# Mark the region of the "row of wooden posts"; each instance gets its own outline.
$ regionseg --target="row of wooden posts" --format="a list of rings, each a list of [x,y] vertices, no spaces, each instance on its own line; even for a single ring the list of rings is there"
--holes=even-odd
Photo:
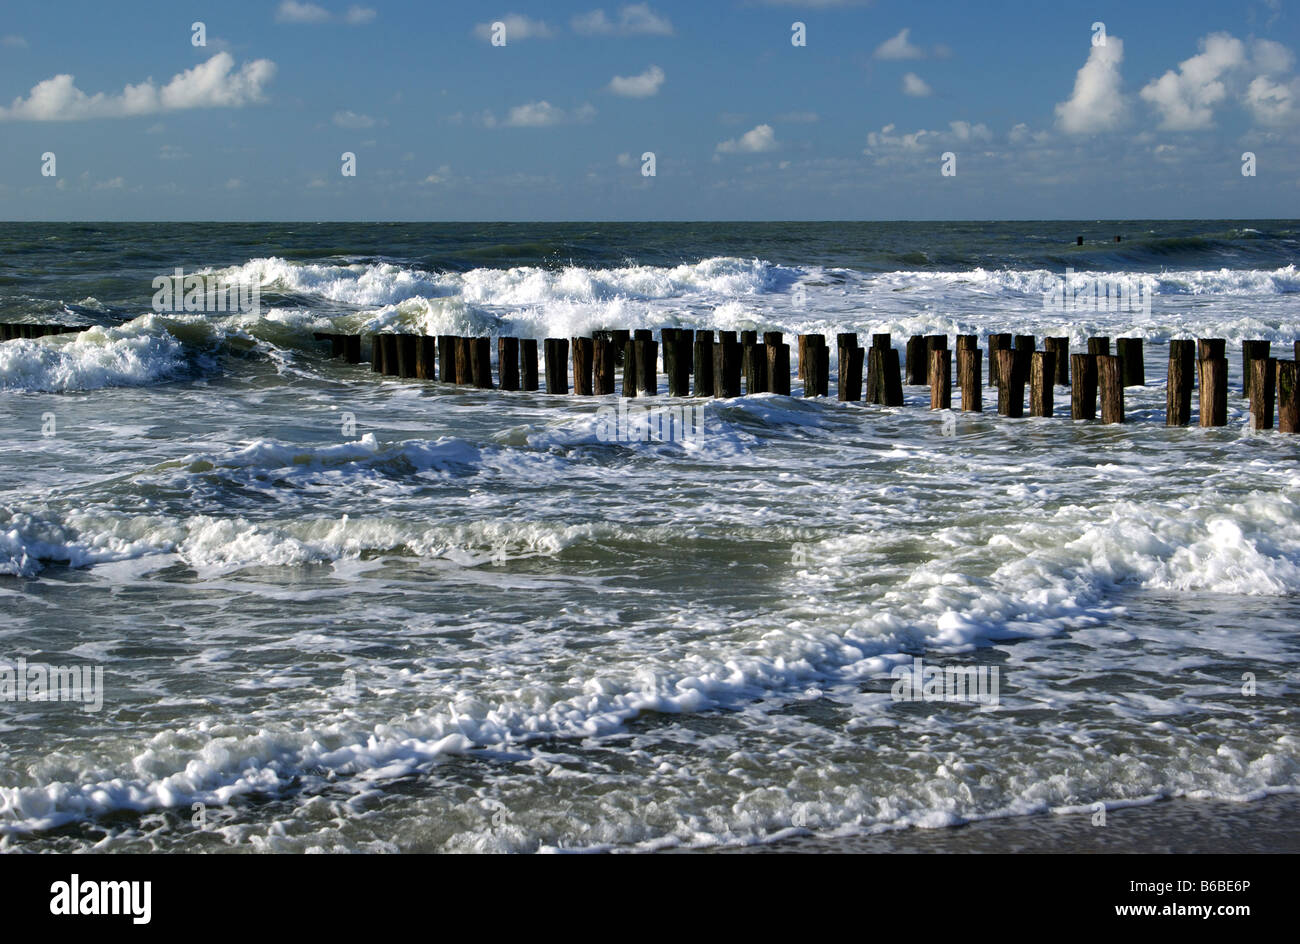
[[[649,329],[597,331],[590,337],[544,340],[546,390],[550,393],[568,394],[570,350],[576,395],[606,395],[616,393],[616,367],[622,365],[622,396],[652,396],[658,392],[659,343],[669,396],[737,397],[744,392],[790,394],[790,346],[781,332],[709,331],[663,328],[658,343]],[[988,336],[989,381],[998,391],[998,414],[1022,417],[1028,384],[1030,416],[1053,416],[1055,386],[1071,388],[1071,418],[1095,420],[1100,399],[1102,423],[1124,423],[1124,387],[1144,386],[1143,338],[1117,338],[1113,356],[1110,337],[1089,337],[1087,353],[1070,353],[1068,337],[1045,337],[1040,352],[1034,336],[999,333]],[[490,338],[379,333],[372,336],[372,370],[385,374],[493,389]],[[1166,411],[1168,426],[1189,425],[1193,385],[1199,388],[1200,426],[1226,426],[1228,410],[1226,339],[1170,340]],[[1249,397],[1252,426],[1257,429],[1273,429],[1275,411],[1281,432],[1300,432],[1300,339],[1294,342],[1293,360],[1271,357],[1269,340],[1242,341],[1243,396]],[[899,357],[889,334],[873,334],[870,349],[859,348],[857,333],[838,333],[838,396],[841,401],[861,401],[865,401],[888,406],[904,405]],[[953,378],[947,335],[910,336],[905,347],[906,383],[931,387],[931,410],[951,409]],[[497,340],[498,385],[504,390],[538,390],[538,341],[501,336]],[[797,376],[804,381],[804,397],[828,396],[830,354],[822,334],[798,335]],[[975,334],[957,335],[957,379],[963,412],[982,411],[982,359]],[[0,323],[0,341],[82,331],[83,325]],[[318,332],[314,338],[330,342],[332,355],[353,364],[362,362],[362,337]]]
[[[650,330],[594,332],[592,337],[543,340],[546,392],[569,394],[571,363],[574,394],[614,395],[620,364],[623,397],[656,395],[661,351],[668,396],[737,397],[743,392],[790,394],[790,346],[779,332],[698,331],[664,328],[657,342]],[[1087,353],[1070,353],[1069,337],[1046,337],[1039,351],[1033,335],[992,334],[988,340],[989,380],[998,392],[997,413],[1012,417],[1024,416],[1026,385],[1030,416],[1053,416],[1055,387],[1070,387],[1071,418],[1094,420],[1110,423],[1124,423],[1124,388],[1145,385],[1142,338],[1116,338],[1114,355],[1109,337],[1089,337]],[[493,383],[490,338],[382,333],[373,336],[371,368],[383,374],[504,390],[539,390],[537,339],[497,338],[498,384]],[[857,333],[838,334],[838,399],[903,406],[903,383],[931,388],[931,410],[951,409],[954,376],[947,335],[913,336],[906,342],[904,371],[889,334],[873,334],[869,348],[859,348]],[[1167,426],[1189,425],[1193,387],[1200,387],[1200,426],[1225,426],[1228,414],[1226,339],[1171,340],[1167,392]],[[1295,342],[1294,360],[1271,358],[1269,341],[1243,341],[1243,395],[1249,397],[1253,427],[1273,428],[1275,407],[1280,431],[1300,432],[1300,341]],[[963,412],[983,411],[982,357],[975,335],[957,335],[956,378]],[[804,381],[804,397],[829,396],[829,351],[823,335],[798,335],[797,376]],[[330,341],[332,355],[361,363],[361,338],[355,335],[318,334],[316,339]]]
[[[73,326],[58,324],[0,323],[0,342],[25,338],[35,338],[66,333],[76,333],[86,330],[88,326]]]

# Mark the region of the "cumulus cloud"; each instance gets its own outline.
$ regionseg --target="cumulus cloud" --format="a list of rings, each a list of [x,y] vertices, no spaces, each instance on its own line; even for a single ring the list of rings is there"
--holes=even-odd
[[[1119,69],[1123,59],[1123,41],[1117,36],[1109,35],[1105,44],[1092,46],[1086,63],[1078,70],[1072,94],[1069,99],[1056,105],[1055,112],[1059,127],[1069,134],[1086,134],[1117,129],[1124,123],[1127,113],[1127,104],[1122,94],[1122,80]]]
[[[574,31],[582,35],[673,35],[673,26],[668,19],[657,14],[645,3],[624,5],[620,8],[617,19],[612,19],[600,8],[573,18],[571,24]]]
[[[926,82],[914,73],[909,72],[903,76],[902,85],[903,92],[907,95],[915,97],[926,97],[932,95],[932,89]]]
[[[474,28],[474,35],[485,41],[491,41],[494,22],[501,22],[505,28],[505,38],[507,45],[514,41],[538,38],[544,39],[553,37],[555,32],[550,25],[541,20],[535,20],[523,15],[511,13],[498,18],[496,21],[477,24]]]
[[[926,55],[922,48],[909,42],[910,28],[903,28],[897,35],[879,45],[873,54],[876,59],[887,60],[901,60],[922,58]]]
[[[1170,70],[1141,89],[1139,95],[1159,113],[1161,129],[1173,131],[1203,130],[1213,127],[1213,109],[1227,98],[1228,92],[1224,79],[1227,74],[1245,65],[1247,61],[1245,45],[1239,40],[1226,33],[1215,33],[1201,40],[1201,52],[1179,64],[1177,72]]]
[[[760,153],[775,150],[779,145],[772,127],[767,124],[761,124],[735,139],[730,139],[719,143],[716,147],[717,153]]]
[[[333,22],[341,22],[351,25],[364,25],[374,20],[378,14],[375,9],[353,5],[345,13],[337,14],[314,3],[295,0],[283,0],[276,11],[276,22],[298,24],[321,24]]]
[[[1265,75],[1255,77],[1249,84],[1242,99],[1257,123],[1273,126],[1288,125],[1294,123],[1298,115],[1296,104],[1300,99],[1300,79],[1291,79],[1288,83],[1277,82]]]
[[[0,107],[0,120],[56,121],[101,118],[127,117],[198,108],[235,108],[264,100],[263,90],[276,73],[276,63],[265,59],[248,62],[235,72],[233,56],[222,51],[203,63],[176,75],[159,89],[150,78],[137,85],[127,85],[121,93],[88,95],[76,87],[72,74],[61,74],[38,83],[25,98],[19,97],[7,108]]]
[[[609,90],[615,94],[627,97],[648,97],[656,95],[665,80],[665,72],[656,65],[651,65],[647,70],[638,75],[624,77],[620,76],[613,77],[609,84]]]
[[[482,117],[483,124],[489,127],[523,127],[534,128],[589,121],[596,113],[596,109],[588,103],[572,110],[567,110],[553,105],[547,101],[543,100],[513,107],[509,111],[505,119],[499,122],[492,113],[486,112]]]

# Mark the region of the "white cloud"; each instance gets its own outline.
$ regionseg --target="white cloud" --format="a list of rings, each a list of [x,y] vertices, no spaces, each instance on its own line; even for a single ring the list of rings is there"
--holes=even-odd
[[[1078,70],[1072,94],[1069,99],[1056,105],[1055,112],[1058,124],[1063,131],[1073,134],[1086,134],[1117,129],[1124,123],[1127,113],[1127,103],[1122,94],[1120,68],[1123,58],[1123,42],[1118,36],[1108,35],[1105,45],[1092,45],[1086,63]]]
[[[28,44],[24,37],[16,35],[7,35],[0,39],[0,45],[9,48],[26,48]]]
[[[513,107],[509,111],[505,119],[499,122],[491,112],[484,112],[481,118],[483,124],[487,127],[546,127],[569,123],[577,123],[591,120],[597,112],[588,102],[570,112],[543,100]]]
[[[923,58],[925,54],[923,49],[909,42],[910,28],[904,28],[895,36],[879,45],[873,54],[875,58],[885,60],[899,60]]]
[[[97,182],[93,185],[95,190],[119,190],[124,189],[125,185],[124,178],[119,176],[108,180]]]
[[[275,62],[264,59],[246,63],[237,71],[233,71],[234,61],[229,53],[221,52],[199,65],[176,75],[163,87],[157,88],[150,78],[137,85],[127,85],[119,94],[98,93],[91,96],[76,87],[72,74],[61,74],[38,83],[25,98],[16,98],[8,109],[0,107],[0,120],[52,121],[115,117],[127,117],[196,108],[237,107],[263,101],[263,88],[275,76]]]
[[[617,21],[610,19],[601,8],[572,18],[571,24],[574,31],[583,35],[673,35],[673,26],[668,19],[657,14],[645,3],[640,3],[621,6]]]
[[[1018,123],[1009,131],[1008,140],[1014,145],[1020,146],[1028,144],[1034,144],[1041,145],[1047,143],[1051,138],[1051,133],[1046,131],[1033,132],[1026,123]]]
[[[798,112],[788,112],[777,116],[777,121],[785,123],[817,123],[820,119],[818,113],[810,111],[800,111]]]
[[[779,145],[772,127],[767,124],[761,124],[742,135],[737,139],[731,139],[719,143],[716,147],[717,153],[760,153],[775,150]]]
[[[926,97],[932,95],[932,89],[926,82],[914,73],[910,72],[904,75],[902,82],[902,90],[907,95],[915,97]]]
[[[501,17],[494,21],[476,24],[473,31],[474,35],[485,41],[491,42],[494,22],[501,22],[505,28],[505,39],[506,43],[527,39],[542,38],[552,38],[556,33],[546,22],[532,19],[526,16],[512,13]]]
[[[376,123],[375,119],[367,115],[358,113],[348,110],[344,110],[335,113],[332,119],[333,124],[339,127],[351,129],[363,129],[373,127]]]
[[[896,126],[892,123],[885,126],[878,132],[869,132],[868,145],[864,152],[868,154],[884,151],[914,151],[934,145],[951,146],[949,145],[992,142],[993,135],[989,128],[981,123],[974,124],[964,121],[951,121],[947,132],[921,129],[911,133],[896,134]]]
[[[225,188],[228,190],[233,191],[241,189],[243,186],[243,181],[239,178],[231,178],[226,181]]]
[[[1213,127],[1213,109],[1227,98],[1227,88],[1223,80],[1226,74],[1247,64],[1245,45],[1227,33],[1216,33],[1201,39],[1202,52],[1180,63],[1177,73],[1171,69],[1158,79],[1152,80],[1138,94],[1161,115],[1160,129],[1176,131],[1204,130]]]
[[[296,23],[319,23],[328,22],[331,18],[330,12],[312,2],[302,3],[292,0],[283,0],[276,12],[276,18],[277,22]]]
[[[1300,99],[1300,79],[1293,79],[1285,83],[1276,82],[1261,74],[1251,81],[1246,90],[1243,100],[1257,122],[1264,125],[1277,126],[1287,125],[1294,122],[1299,113],[1295,105]]]
[[[617,164],[621,167],[629,167],[633,165],[632,155],[628,152],[623,152],[618,155],[616,159]]]
[[[363,25],[371,22],[378,16],[375,9],[356,5],[349,7],[345,13],[337,14],[314,3],[295,0],[282,0],[276,12],[275,18],[277,22],[301,24],[321,24],[333,22],[343,22],[350,25]]]
[[[621,76],[612,77],[608,89],[615,94],[627,97],[649,97],[657,94],[665,79],[665,72],[656,65],[651,65],[647,70],[638,75],[625,77]]]

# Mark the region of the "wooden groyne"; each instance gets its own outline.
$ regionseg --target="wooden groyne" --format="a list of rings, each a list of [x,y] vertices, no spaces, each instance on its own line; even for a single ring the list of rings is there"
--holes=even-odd
[[[79,333],[88,329],[91,325],[74,326],[58,324],[0,323],[0,342],[19,339],[32,339],[52,335],[56,335],[68,333]]]
[[[650,330],[594,332],[592,336],[543,340],[545,390],[554,394],[648,397],[660,392],[660,364],[669,396],[728,398],[765,392],[791,395],[791,347],[781,332],[717,331],[664,328],[657,341]],[[1035,336],[994,333],[988,339],[989,382],[996,390],[998,415],[1053,417],[1056,388],[1069,388],[1070,419],[1125,423],[1125,389],[1147,386],[1141,338],[1110,338],[1088,337],[1085,352],[1071,352],[1069,337],[1045,336],[1040,350]],[[946,335],[912,336],[905,341],[903,363],[888,334],[872,334],[869,348],[860,347],[857,333],[836,334],[839,363],[837,399],[893,407],[903,406],[903,384],[930,388],[930,410],[951,410],[954,384],[960,391],[962,412],[983,412],[982,358],[975,335],[956,335],[955,366]],[[381,333],[370,336],[372,370],[381,374],[508,391],[538,389],[538,341],[508,337],[497,338],[497,381],[493,382],[489,338]],[[1199,425],[1226,426],[1228,414],[1226,339],[1171,340],[1166,395],[1166,425],[1183,427],[1191,423],[1193,390],[1199,390]],[[1252,429],[1300,433],[1300,342],[1295,342],[1295,360],[1271,357],[1269,341],[1243,341],[1243,387]],[[829,396],[829,348],[823,335],[798,335],[796,375],[803,379],[803,397]],[[359,364],[363,339],[356,335],[317,334],[316,339],[329,342],[331,355]]]

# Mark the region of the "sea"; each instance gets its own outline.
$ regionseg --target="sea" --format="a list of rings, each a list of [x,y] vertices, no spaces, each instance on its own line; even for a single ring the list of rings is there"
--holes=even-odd
[[[1249,808],[1300,786],[1300,439],[1249,423],[1239,343],[1257,338],[1288,359],[1300,334],[1300,222],[1268,221],[825,222],[821,223],[0,223],[0,321],[89,326],[84,332],[0,343],[0,851],[555,852],[717,850],[908,836],[992,820],[1087,816],[1096,829],[1123,807],[1198,800]],[[690,436],[610,435],[620,398],[486,390],[381,375],[332,357],[319,332],[575,338],[600,330],[671,327],[826,335],[831,356],[831,399],[769,394],[685,401],[638,399],[634,407],[688,405],[701,420]],[[1070,420],[1068,390],[1057,387],[1054,417],[999,418],[991,387],[981,412],[931,411],[928,388],[908,385],[902,408],[836,400],[837,333],[886,333],[900,352],[909,335],[1014,333],[1068,337],[1075,352],[1092,336],[1142,337],[1146,385],[1127,388],[1123,426]],[[1227,427],[1164,424],[1170,339],[1225,338],[1230,386]],[[157,301],[176,273],[257,287],[257,304],[230,312]],[[952,683],[980,678],[979,697]]]

